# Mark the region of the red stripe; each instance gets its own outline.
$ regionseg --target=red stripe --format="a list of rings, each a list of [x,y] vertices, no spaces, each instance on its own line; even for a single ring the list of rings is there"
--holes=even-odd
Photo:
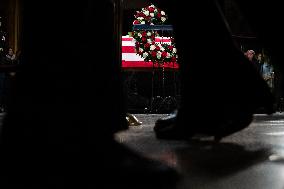
[[[155,38],[155,42],[171,42],[171,40],[170,39],[162,38],[158,37],[160,38]],[[134,39],[131,37],[129,38],[122,38],[122,41],[131,41]]]
[[[153,68],[153,64],[152,62],[136,61],[124,61],[123,59],[122,64],[122,68],[126,68],[124,69],[131,68],[149,68],[149,69]],[[164,68],[169,69],[178,69],[179,67],[180,66],[176,63],[173,63],[165,62],[163,66],[164,66]],[[154,66],[155,68],[162,67],[162,65],[158,64],[154,64]]]
[[[130,39],[130,37],[128,38],[122,38],[122,41],[132,41],[133,40],[132,36]]]
[[[122,46],[122,53],[136,53],[135,48],[132,46]]]
[[[171,42],[171,40],[169,39],[159,38],[155,38],[155,42]]]

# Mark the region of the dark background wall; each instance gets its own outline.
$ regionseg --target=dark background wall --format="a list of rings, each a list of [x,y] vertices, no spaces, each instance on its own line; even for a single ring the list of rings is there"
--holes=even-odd
[[[7,25],[4,23],[7,23],[8,11],[7,9],[8,5],[7,1],[5,0],[1,0],[0,3],[0,17],[2,17],[1,22],[2,20],[2,24],[1,28],[5,31],[7,30]]]
[[[7,34],[7,46],[9,46],[13,48],[15,52],[20,49],[21,39],[20,41],[21,35],[21,13],[23,8],[21,5],[21,0],[0,0],[0,15],[2,18],[2,28]]]

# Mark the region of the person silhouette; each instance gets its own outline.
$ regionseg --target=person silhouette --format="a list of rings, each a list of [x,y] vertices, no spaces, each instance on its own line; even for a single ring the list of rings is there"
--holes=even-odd
[[[254,0],[249,1],[245,2],[238,1],[236,2],[241,11],[243,15],[249,23],[253,30],[254,30],[262,45],[267,51],[265,54],[269,55],[270,61],[273,62],[274,74],[274,94],[276,103],[276,107],[281,104],[281,100],[284,96],[284,66],[282,62],[283,57],[282,56],[283,49],[281,48],[284,40],[282,33],[284,29],[278,26],[281,25],[283,19],[281,7],[278,2],[262,1],[261,2]],[[252,10],[251,7],[255,7]]]
[[[0,148],[4,164],[1,169],[1,188],[66,188],[70,187],[85,188],[111,188],[115,187],[128,188],[173,188],[178,181],[179,175],[175,169],[155,160],[149,159],[115,140],[114,136],[116,132],[128,129],[125,118],[124,97],[122,91],[118,49],[119,44],[115,7],[119,1],[93,1],[89,0],[77,1],[60,1],[50,0],[48,1],[23,1],[23,34],[19,69],[13,82],[2,127]]]
[[[5,60],[8,62],[12,63],[16,61],[16,55],[13,50],[13,48],[9,47],[8,49],[8,53],[6,55]]]
[[[181,75],[181,101],[177,112],[157,120],[154,127],[154,131],[157,138],[164,139],[187,140],[198,134],[203,134],[215,137],[215,140],[219,141],[224,137],[241,130],[247,127],[252,121],[254,112],[260,107],[265,107],[265,113],[269,114],[273,113],[273,106],[274,98],[265,82],[255,68],[244,55],[242,51],[237,47],[227,23],[224,17],[219,1],[213,1],[206,0],[202,1],[191,1],[187,7],[180,1],[171,2],[167,1],[160,2],[160,6],[168,11],[169,19],[173,24],[176,43],[179,54],[179,60]],[[189,25],[189,29],[185,29],[185,25]]]

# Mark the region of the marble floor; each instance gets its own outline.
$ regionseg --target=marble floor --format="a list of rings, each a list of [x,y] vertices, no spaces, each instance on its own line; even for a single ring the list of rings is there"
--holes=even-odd
[[[165,116],[165,114],[133,114],[142,122],[142,126],[132,126],[126,131],[117,133],[116,138],[119,142],[146,156],[163,162],[177,169],[183,176],[177,187],[179,189],[270,189],[284,189],[284,113],[276,113],[270,116],[258,114],[254,116],[254,120],[249,127],[239,132],[225,138],[219,143],[214,143],[210,137],[204,138],[198,141],[176,141],[160,140],[156,139],[153,130],[154,122],[159,118]],[[204,117],[206,120],[206,113]]]

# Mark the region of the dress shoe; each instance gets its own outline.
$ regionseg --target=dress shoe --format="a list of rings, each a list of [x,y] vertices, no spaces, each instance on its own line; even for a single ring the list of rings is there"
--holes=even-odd
[[[173,125],[177,122],[176,121],[178,111],[177,109],[175,110],[167,116],[160,118],[156,121],[154,128],[155,131],[157,131],[166,127],[168,127]]]
[[[126,119],[128,124],[128,126],[138,126],[142,125],[142,122],[138,120],[138,118],[132,114],[127,113],[126,115]]]
[[[177,118],[178,110],[174,110],[172,113],[165,117],[159,118],[155,123],[155,124],[154,128],[153,128],[157,138],[159,139],[178,140],[183,140],[190,139],[192,136],[189,131],[185,131],[184,127],[179,127],[177,124]]]
[[[170,115],[163,118],[158,119],[155,124],[154,129],[155,134],[158,139],[175,140],[190,140],[194,137],[199,136],[213,136],[215,141],[218,142],[223,138],[241,130],[247,127],[251,123],[253,119],[253,115],[251,112],[243,113],[233,113],[229,116],[225,116],[224,118],[220,118],[218,121],[209,119],[209,121],[200,118],[198,119],[199,116],[190,115],[185,118],[182,116],[184,118],[178,118],[178,114],[176,110],[174,113]],[[179,120],[182,119],[182,121]]]

